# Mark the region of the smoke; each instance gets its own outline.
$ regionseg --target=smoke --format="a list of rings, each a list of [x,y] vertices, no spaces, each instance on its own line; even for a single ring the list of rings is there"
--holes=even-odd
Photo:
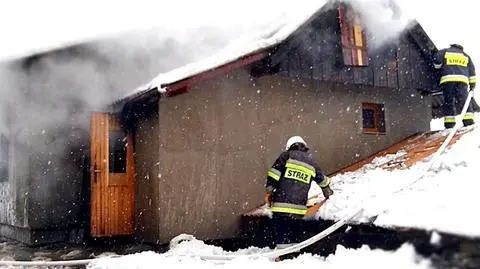
[[[177,39],[172,35],[158,34],[160,30],[147,30],[139,32],[133,32],[92,42],[72,46],[27,59],[3,64],[0,70],[1,79],[0,95],[2,112],[1,127],[4,132],[7,128],[15,134],[17,142],[35,145],[35,151],[48,150],[41,145],[45,143],[44,137],[67,128],[73,129],[88,130],[89,116],[92,111],[101,110],[110,103],[148,81],[159,73],[164,72],[209,55],[217,49],[226,45],[229,36],[220,30],[204,26],[184,32],[190,37],[184,40]],[[70,145],[74,141],[61,141],[70,137],[61,131],[63,136],[56,135],[57,152],[64,151],[63,145]]]
[[[399,36],[412,25],[415,19],[401,9],[399,5],[393,0],[338,0],[338,2],[346,3],[350,5],[358,12],[362,22],[368,34],[368,43],[370,48],[374,50],[388,43],[396,41]]]
[[[146,5],[140,14],[133,18],[133,9],[130,17],[120,11],[111,18],[106,18],[104,13],[95,10],[85,23],[92,32],[110,34],[101,38],[83,34],[87,31],[71,25],[65,20],[66,28],[72,27],[68,33],[78,31],[80,36],[72,38],[78,45],[49,52],[43,55],[33,57],[25,61],[21,59],[0,65],[0,131],[9,130],[18,142],[33,145],[38,153],[48,149],[45,145],[56,143],[56,153],[64,152],[70,145],[77,143],[81,133],[87,132],[90,111],[99,110],[109,103],[147,82],[158,74],[211,55],[247,33],[262,30],[272,23],[278,23],[280,19],[286,21],[303,17],[322,4],[317,0],[304,1],[300,4],[289,1],[255,1],[178,1],[153,12]],[[345,0],[361,13],[363,21],[370,32],[373,44],[377,46],[395,37],[407,26],[409,22],[386,0]],[[43,48],[49,45],[55,47],[53,43],[44,42],[36,47]],[[143,25],[127,26],[136,20],[142,20]],[[94,20],[99,13],[107,26],[103,26],[100,20]],[[55,37],[54,41],[60,42],[53,32],[45,36]],[[124,27],[128,32],[117,28],[107,29],[107,27]],[[70,14],[74,19],[76,15],[70,7]],[[38,12],[44,18],[48,17],[46,13]],[[24,31],[35,29],[32,25]],[[85,13],[80,17],[85,22]],[[77,42],[83,38],[88,42]],[[2,48],[2,53],[6,54],[6,50]],[[7,43],[13,39],[6,38]],[[38,24],[44,23],[39,19]],[[20,41],[19,45],[26,45]],[[23,50],[28,54],[30,50]]]
[[[272,23],[302,17],[318,4],[312,1],[299,6],[294,3],[279,3],[275,1],[258,2],[253,10],[250,3],[234,1],[234,3],[201,1],[177,1],[157,9],[150,10],[146,5],[142,13],[134,14],[137,7],[132,6],[130,16],[117,9],[116,13],[91,10],[87,21],[80,10],[70,7],[63,15],[61,3],[54,9],[55,13],[48,15],[47,10],[26,15],[33,22],[25,26],[17,25],[21,32],[12,31],[6,22],[1,24],[2,33],[12,33],[10,37],[6,35],[0,49],[4,62],[0,64],[0,130],[14,145],[12,155],[14,164],[31,162],[31,178],[52,179],[43,183],[45,188],[59,188],[56,182],[70,176],[61,170],[78,169],[81,160],[76,152],[87,148],[90,112],[102,109],[111,102],[149,81],[158,74],[210,56],[244,34],[254,31],[260,31]],[[81,24],[72,24],[68,19],[75,20],[77,12],[87,28],[80,28]],[[45,51],[39,55],[31,55],[36,51]],[[87,30],[101,35],[85,34]],[[53,27],[63,21],[63,27]],[[144,23],[130,26],[140,20]],[[39,15],[43,18],[38,20],[34,18]],[[47,21],[51,17],[55,17],[54,21]],[[68,32],[57,32],[66,28]],[[30,156],[30,161],[26,160],[25,156]]]

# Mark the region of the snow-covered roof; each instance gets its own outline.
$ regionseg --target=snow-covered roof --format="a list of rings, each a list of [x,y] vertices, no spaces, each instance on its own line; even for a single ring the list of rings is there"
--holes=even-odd
[[[445,139],[449,132],[448,130],[441,130],[443,126],[443,119],[435,119],[432,128],[438,131],[428,135],[423,134],[416,137],[409,138],[403,146],[390,148],[354,169],[347,169],[337,174],[332,177],[332,188],[335,193],[320,209],[315,217],[330,220],[337,220],[348,215],[348,210],[370,199],[374,199],[372,203],[368,203],[363,213],[356,217],[353,221],[363,223],[372,223],[377,226],[386,227],[416,228],[473,237],[480,237],[480,227],[476,214],[471,211],[471,203],[476,200],[480,186],[478,178],[480,171],[480,128],[476,125],[461,129],[444,153],[424,178],[411,186],[406,190],[395,195],[384,198],[412,180],[418,178],[425,169],[431,156]],[[309,200],[310,205],[324,199],[317,185],[312,185],[309,195],[312,199]],[[268,208],[261,207],[251,213],[255,216],[270,215]],[[382,209],[387,210],[374,218]],[[408,161],[416,157],[416,162]],[[475,117],[480,117],[480,113],[476,113]]]
[[[149,82],[137,88],[119,100],[120,101],[128,99],[142,94],[151,90],[156,89],[161,92],[165,91],[165,86],[169,85],[181,80],[194,76],[223,65],[230,63],[243,57],[266,49],[276,45],[284,41],[299,28],[313,18],[316,13],[327,7],[328,0],[321,0],[314,3],[315,6],[305,8],[303,13],[290,19],[280,18],[267,29],[263,29],[259,31],[245,34],[231,43],[217,54],[199,61],[191,63],[165,73],[161,73]]]

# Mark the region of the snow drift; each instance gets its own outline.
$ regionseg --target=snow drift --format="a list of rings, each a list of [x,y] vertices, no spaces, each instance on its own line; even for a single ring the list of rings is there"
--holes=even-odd
[[[476,237],[480,237],[480,224],[476,215],[469,210],[471,202],[475,201],[480,185],[478,178],[480,166],[480,129],[475,126],[473,130],[465,134],[442,154],[437,162],[422,180],[413,185],[407,190],[386,198],[383,198],[414,178],[418,178],[428,164],[429,158],[417,163],[406,169],[397,169],[390,171],[376,167],[375,163],[380,160],[376,159],[371,163],[356,171],[337,175],[332,180],[332,187],[335,193],[328,202],[324,204],[317,214],[318,218],[334,220],[344,217],[347,212],[345,209],[361,204],[364,200],[376,196],[380,197],[372,203],[368,203],[363,213],[353,220],[359,222],[370,222],[378,211],[387,210],[376,218],[372,224],[384,227],[410,227]],[[444,129],[438,134],[446,137],[449,131]]]
[[[129,255],[119,258],[106,258],[98,260],[90,264],[87,269],[118,269],[129,268],[142,269],[152,268],[160,264],[162,268],[249,268],[291,268],[294,266],[301,266],[307,268],[323,268],[330,269],[354,267],[361,268],[382,269],[386,267],[402,269],[406,268],[419,269],[433,268],[430,261],[422,258],[416,255],[413,246],[406,244],[397,250],[393,251],[372,250],[368,247],[364,246],[358,249],[348,249],[339,245],[336,250],[336,254],[330,255],[324,258],[317,255],[307,254],[303,254],[294,259],[277,262],[273,262],[267,259],[250,259],[243,257],[229,261],[220,263],[187,256],[179,256],[175,254],[203,254],[207,255],[220,254],[232,254],[217,247],[206,245],[202,241],[194,240],[182,242],[165,254],[160,254],[150,251],[143,252]],[[246,254],[261,251],[268,251],[268,249],[251,249],[238,250],[235,254]]]

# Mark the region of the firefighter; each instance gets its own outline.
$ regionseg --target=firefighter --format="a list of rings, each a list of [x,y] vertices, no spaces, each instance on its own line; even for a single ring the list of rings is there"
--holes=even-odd
[[[294,234],[296,220],[303,218],[307,210],[308,193],[313,179],[321,189],[326,199],[334,193],[330,187],[330,180],[317,166],[303,138],[299,136],[294,136],[289,138],[286,144],[285,151],[281,153],[272,166],[268,171],[266,186],[265,202],[270,206],[273,214],[274,241],[277,248],[284,248],[294,243],[295,232]]]
[[[461,111],[466,101],[469,90],[473,91],[476,84],[476,77],[474,64],[469,55],[465,53],[462,46],[457,44],[453,44],[448,48],[438,51],[434,58],[434,67],[439,70],[440,79],[439,83],[444,97],[443,111],[445,128],[452,128],[455,124],[455,116],[461,113]],[[463,125],[466,126],[474,124],[474,108],[471,102],[467,111],[462,120]]]

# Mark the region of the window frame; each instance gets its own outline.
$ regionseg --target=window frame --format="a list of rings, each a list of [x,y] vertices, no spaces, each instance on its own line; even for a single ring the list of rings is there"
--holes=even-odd
[[[365,134],[386,134],[386,130],[385,109],[385,105],[383,104],[368,102],[362,102],[361,106],[362,120],[362,132]],[[373,120],[374,126],[373,128],[366,128],[364,125],[365,116],[364,114],[364,110],[373,110],[374,112],[374,116]]]
[[[346,66],[350,66],[365,67],[369,65],[369,58],[367,41],[366,36],[366,32],[361,21],[360,15],[345,5],[340,5],[338,8],[338,15],[340,30],[340,43],[342,52],[343,64]],[[353,17],[353,23],[352,21],[351,17]]]

